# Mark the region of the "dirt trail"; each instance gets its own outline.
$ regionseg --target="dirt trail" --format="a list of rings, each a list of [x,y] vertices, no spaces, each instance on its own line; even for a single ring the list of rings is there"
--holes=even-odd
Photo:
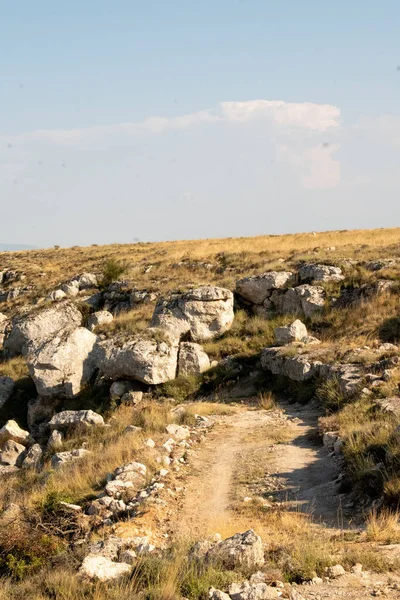
[[[233,415],[214,418],[218,424],[192,459],[191,473],[188,478],[185,497],[179,516],[177,535],[196,537],[217,531],[226,523],[234,521],[236,517],[232,505],[243,500],[242,494],[261,500],[279,502],[289,509],[294,509],[313,514],[314,518],[335,527],[341,523],[341,497],[337,492],[334,480],[337,475],[337,466],[326,449],[313,439],[318,415],[310,409],[294,408],[288,405],[281,411],[250,410],[242,409]]]

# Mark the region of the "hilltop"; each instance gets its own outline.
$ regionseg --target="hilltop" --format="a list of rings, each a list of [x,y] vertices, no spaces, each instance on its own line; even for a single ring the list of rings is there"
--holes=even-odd
[[[1,253],[0,258],[0,481],[0,598],[114,599],[119,598],[244,600],[254,598],[366,598],[376,594],[400,599],[400,284],[400,228],[362,231],[341,231],[275,236],[64,248]]]

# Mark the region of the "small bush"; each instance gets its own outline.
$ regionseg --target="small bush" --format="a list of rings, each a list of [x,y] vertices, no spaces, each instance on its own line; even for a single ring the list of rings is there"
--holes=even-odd
[[[103,287],[107,287],[112,283],[119,280],[121,276],[126,272],[127,268],[127,264],[116,260],[112,258],[106,261],[103,268],[102,278],[101,282]]]
[[[346,404],[347,400],[341,389],[340,383],[337,377],[333,377],[323,381],[318,384],[316,390],[316,395],[317,397],[328,411],[337,411]]]

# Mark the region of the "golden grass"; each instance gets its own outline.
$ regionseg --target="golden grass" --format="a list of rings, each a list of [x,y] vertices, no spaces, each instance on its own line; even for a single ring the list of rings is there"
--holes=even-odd
[[[400,513],[397,511],[391,511],[387,509],[384,509],[379,512],[375,510],[371,511],[366,520],[366,536],[369,541],[379,542],[387,544],[400,543]]]
[[[117,244],[106,246],[77,247],[62,249],[35,250],[1,254],[1,267],[19,270],[27,275],[26,283],[38,284],[38,273],[46,273],[40,280],[40,287],[35,294],[43,295],[44,291],[52,289],[59,283],[85,271],[94,272],[101,278],[108,261],[115,260],[126,265],[125,279],[131,279],[137,287],[151,287],[165,291],[171,289],[211,283],[232,287],[238,273],[251,274],[275,268],[284,268],[303,259],[311,259],[318,262],[333,262],[341,257],[363,260],[374,258],[379,250],[379,257],[389,257],[398,254],[400,239],[400,228],[387,229],[335,231],[322,232],[315,235],[308,233],[262,236],[247,238],[233,238],[129,244]],[[196,261],[210,263],[214,268],[196,267]],[[234,268],[236,272],[223,271],[227,267]],[[20,304],[24,299],[17,299],[14,304]],[[334,246],[336,251],[327,250]],[[280,264],[277,259],[284,259]]]

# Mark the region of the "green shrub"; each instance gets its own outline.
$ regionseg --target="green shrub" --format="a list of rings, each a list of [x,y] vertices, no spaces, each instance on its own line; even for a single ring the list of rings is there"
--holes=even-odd
[[[127,268],[127,264],[123,262],[118,261],[113,258],[106,260],[103,269],[102,278],[101,282],[103,287],[107,287],[112,283],[119,280],[121,276],[126,272]]]

